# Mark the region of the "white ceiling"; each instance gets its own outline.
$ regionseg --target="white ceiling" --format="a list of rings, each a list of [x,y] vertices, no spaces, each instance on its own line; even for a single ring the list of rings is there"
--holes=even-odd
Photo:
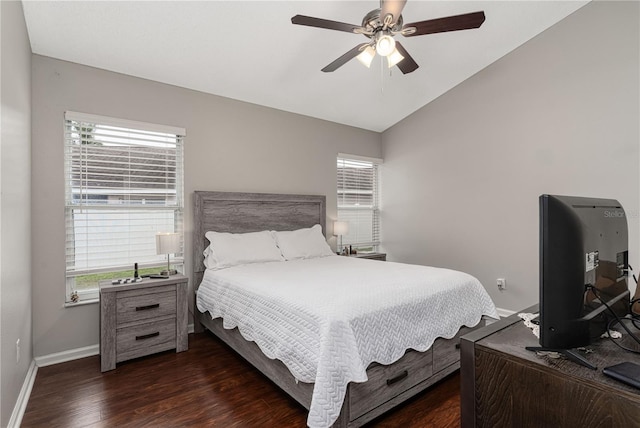
[[[369,70],[354,59],[333,73],[324,73],[319,70],[356,45],[368,40],[364,36],[291,24],[290,17],[300,14],[360,25],[364,14],[380,6],[377,0],[342,1],[37,1],[25,0],[23,4],[32,49],[34,53],[209,93],[375,131],[385,130],[584,5],[587,1],[441,1],[409,0],[403,12],[405,23],[484,10],[487,19],[479,29],[428,35],[409,38],[397,37],[421,68],[405,76],[395,67],[390,71],[376,59]]]

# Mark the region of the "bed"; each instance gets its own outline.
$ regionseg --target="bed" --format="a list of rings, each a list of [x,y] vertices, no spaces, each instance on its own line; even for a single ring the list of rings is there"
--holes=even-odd
[[[204,236],[209,231],[243,233],[268,230],[283,231],[306,230],[315,225],[325,234],[325,196],[213,192],[194,193],[194,283],[196,287],[196,328],[203,326],[225,342],[309,411],[308,425],[312,427],[358,427],[423,390],[459,368],[458,336],[482,325],[482,315],[497,317],[493,304],[479,282],[470,289],[467,283],[475,278],[456,271],[349,258],[327,254],[314,258],[249,264],[218,270],[206,269],[203,253],[210,243]],[[410,283],[426,272],[432,280],[431,285],[410,288]],[[425,321],[425,329],[402,329],[409,318]],[[450,308],[454,301],[457,308],[462,301],[479,301],[483,304],[469,303],[469,308],[459,312]],[[464,281],[465,286],[443,287],[438,282],[448,282],[451,277]],[[423,302],[437,300],[438,311],[426,311]],[[392,308],[378,308],[381,301],[395,303]],[[331,280],[336,275],[347,280],[343,283]],[[410,336],[407,342],[398,342],[400,336]],[[283,344],[268,335],[283,337]],[[398,272],[402,272],[402,282],[397,282]],[[393,283],[395,287],[391,292],[387,283]],[[341,296],[328,303],[322,304],[337,295]]]

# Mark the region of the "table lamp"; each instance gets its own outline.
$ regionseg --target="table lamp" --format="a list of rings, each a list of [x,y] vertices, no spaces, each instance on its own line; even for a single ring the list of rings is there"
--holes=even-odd
[[[156,233],[156,249],[158,255],[163,254],[167,254],[167,269],[160,272],[161,275],[173,275],[177,274],[177,270],[170,268],[170,253],[176,253],[180,251],[180,235],[177,233]]]
[[[339,254],[342,249],[342,236],[348,234],[348,222],[344,221],[334,221],[333,226],[333,234],[337,236],[338,236],[339,240],[339,246],[338,244]]]

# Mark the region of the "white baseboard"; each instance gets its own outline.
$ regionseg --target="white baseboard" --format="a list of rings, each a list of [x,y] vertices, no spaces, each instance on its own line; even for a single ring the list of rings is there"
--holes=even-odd
[[[99,355],[99,345],[95,344],[90,346],[68,350],[43,356],[37,357],[36,356],[35,361],[38,367],[43,367],[70,361],[95,355]]]
[[[496,308],[496,309],[498,313],[501,318],[505,318],[512,315],[516,313],[517,312],[501,308]]]
[[[99,345],[98,344],[85,347],[73,349],[43,356],[37,357],[35,358],[35,362],[38,367],[43,367],[70,361],[95,355],[99,355]],[[188,324],[188,333],[194,333],[194,324]]]
[[[22,421],[37,374],[38,367],[36,364],[35,360],[32,360],[16,403],[7,426],[9,428],[19,427]]]

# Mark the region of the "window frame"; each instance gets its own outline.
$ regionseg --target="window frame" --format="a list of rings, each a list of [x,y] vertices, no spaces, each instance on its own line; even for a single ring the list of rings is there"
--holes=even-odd
[[[349,231],[347,235],[339,237],[337,246],[342,247],[349,245],[361,251],[377,251],[380,244],[381,227],[380,214],[381,188],[380,166],[384,163],[382,159],[342,153],[338,153],[336,166],[337,210],[337,221],[346,221],[349,225]],[[355,198],[356,202],[362,202],[358,196],[353,196],[359,193],[365,196],[365,200],[370,193],[371,203],[366,206],[358,206],[358,203],[354,204],[347,203],[347,194],[345,181],[357,179],[356,175],[350,174],[348,179],[344,172],[340,174],[340,167],[345,168],[345,162],[351,163],[353,167],[372,168],[370,183],[357,183],[351,190],[352,199]],[[371,223],[371,227],[366,229],[365,237],[370,238],[364,240],[357,238],[362,231],[362,227],[367,222]],[[346,216],[348,212],[355,213],[355,221],[352,215]],[[366,178],[367,173],[362,178]],[[369,221],[366,217],[371,217]],[[337,248],[339,253],[341,248]]]
[[[159,232],[178,232],[181,237],[181,250],[171,257],[172,264],[181,269],[184,263],[184,143],[186,129],[97,115],[66,111],[63,120],[65,195],[65,301],[67,305],[99,299],[99,277],[113,278],[132,277],[134,264],[138,262],[140,270],[166,266],[167,255],[155,255],[155,234]],[[96,234],[100,238],[108,237],[113,248],[119,248],[111,242],[118,227],[124,228],[124,241],[136,244],[136,248],[128,251],[115,251],[114,266],[103,266],[90,260],[98,255],[96,249],[108,244],[91,242]],[[77,287],[76,277],[98,274],[95,287]],[[144,164],[137,164],[131,159],[119,161],[118,157],[124,152],[148,156]],[[86,249],[83,261],[77,258],[78,247],[84,244]],[[147,206],[143,195],[150,193],[158,193]],[[98,162],[109,160],[109,167],[95,167],[96,158]],[[135,223],[141,219],[150,219],[143,229]],[[127,176],[129,183],[123,184],[112,179]],[[78,219],[79,213],[86,218],[83,227]],[[107,203],[95,195],[106,193]],[[137,243],[145,241],[141,249],[137,248]],[[99,221],[97,229],[92,221]],[[108,220],[109,212],[115,219]],[[95,149],[90,148],[96,140]],[[145,234],[141,240],[139,233]],[[84,232],[84,238],[78,238]]]

